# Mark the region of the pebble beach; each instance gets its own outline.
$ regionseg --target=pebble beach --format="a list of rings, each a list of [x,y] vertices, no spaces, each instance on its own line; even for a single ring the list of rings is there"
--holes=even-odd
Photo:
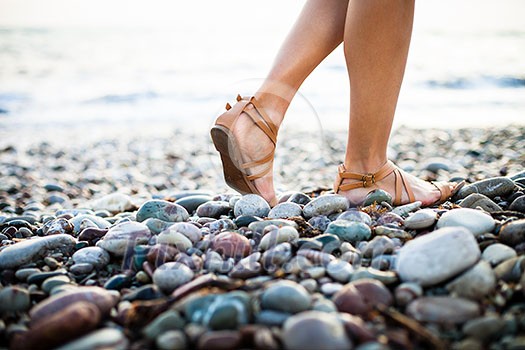
[[[117,131],[101,135],[82,130],[53,134],[34,131],[20,139],[12,132],[0,133],[0,348],[11,349],[482,349],[525,349],[525,126],[511,125],[503,127],[458,129],[425,129],[397,128],[390,140],[389,157],[401,168],[428,181],[463,181],[467,183],[452,199],[439,206],[424,208],[417,202],[395,207],[389,194],[379,190],[369,194],[363,206],[352,208],[344,197],[333,194],[330,187],[344,152],[345,132],[326,131],[322,134],[282,130],[274,167],[280,203],[272,209],[260,196],[236,194],[224,185],[218,156],[207,134],[167,129],[163,132]]]

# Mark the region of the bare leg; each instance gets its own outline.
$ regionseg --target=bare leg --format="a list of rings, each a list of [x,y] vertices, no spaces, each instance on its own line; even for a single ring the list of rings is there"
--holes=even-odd
[[[309,0],[305,5],[297,21],[282,46],[267,77],[255,95],[258,100],[274,123],[279,127],[291,100],[302,83],[318,64],[343,41],[344,29],[348,0]],[[244,157],[243,161],[251,161],[259,159],[270,151],[273,146],[271,142],[253,123],[249,118],[239,118],[239,122],[233,131],[240,145]],[[275,196],[272,171],[265,176],[255,181],[255,185],[266,200],[271,201]],[[258,168],[252,169],[256,172],[265,168],[265,165]]]
[[[350,119],[345,164],[346,170],[357,173],[375,173],[387,160],[387,145],[390,134],[396,106],[406,64],[412,29],[414,6],[414,0],[354,0],[349,3],[344,36],[344,48],[350,81]],[[439,191],[431,184],[407,174],[409,184],[412,188],[416,199],[422,201],[424,205],[430,205],[440,197]],[[342,193],[355,204],[360,204],[368,192],[375,188],[381,188],[394,195],[395,183],[393,174],[369,188],[361,188]],[[401,201],[408,202],[408,197],[405,192]]]

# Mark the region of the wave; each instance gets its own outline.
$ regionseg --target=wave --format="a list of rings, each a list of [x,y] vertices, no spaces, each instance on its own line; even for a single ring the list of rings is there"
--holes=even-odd
[[[114,104],[136,102],[140,100],[159,98],[158,94],[152,91],[147,91],[145,92],[141,92],[125,94],[110,94],[99,97],[85,101],[85,103],[92,104]]]
[[[480,76],[482,77],[470,78],[459,78],[444,80],[430,80],[425,82],[425,86],[432,88],[455,89],[466,89],[489,88],[525,88],[525,77],[514,77],[504,76],[500,77],[492,76]]]

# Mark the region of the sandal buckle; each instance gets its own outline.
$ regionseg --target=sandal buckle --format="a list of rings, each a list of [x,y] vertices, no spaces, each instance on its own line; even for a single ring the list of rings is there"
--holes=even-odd
[[[361,179],[363,184],[364,189],[365,188],[370,186],[374,184],[375,182],[375,174],[369,173],[364,175],[363,175]]]

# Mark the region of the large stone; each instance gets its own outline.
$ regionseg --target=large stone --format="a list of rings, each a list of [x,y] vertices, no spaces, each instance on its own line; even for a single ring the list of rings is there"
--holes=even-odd
[[[397,262],[396,269],[402,281],[416,282],[424,286],[429,286],[434,285],[453,277],[473,266],[479,259],[480,255],[480,251],[476,241],[471,232],[464,228],[460,227],[449,227],[440,229],[419,237],[411,241],[407,242],[405,246],[400,249]]]
[[[409,304],[407,308],[407,314],[412,317],[421,322],[427,322],[445,324],[460,324],[477,317],[482,313],[480,307],[477,303],[467,299],[442,296],[437,296],[435,297],[425,297],[419,298]]]
[[[289,318],[284,325],[282,338],[286,349],[291,350],[324,349],[328,350],[349,349],[353,348],[351,340],[347,337],[345,329],[342,323],[335,315],[318,311],[308,311],[296,315]]]
[[[438,221],[437,228],[459,226],[467,228],[470,232],[476,236],[494,231],[495,225],[495,220],[489,215],[479,210],[468,208],[460,208],[451,210],[442,215]]]
[[[185,221],[190,217],[186,209],[180,205],[166,201],[162,200],[149,200],[142,205],[136,213],[136,217],[137,221],[141,222],[149,218],[156,218],[164,221],[173,222],[178,222]]]
[[[12,269],[30,263],[35,262],[49,255],[56,253],[61,253],[68,256],[74,251],[76,241],[77,240],[70,235],[64,234],[58,234],[49,236],[27,239],[7,247],[0,251],[0,270],[7,269]]]
[[[427,228],[433,225],[436,221],[437,217],[437,213],[432,209],[421,209],[414,213],[409,216],[404,222],[404,226],[409,229],[422,229]]]
[[[349,203],[346,197],[339,195],[331,194],[327,194],[329,195],[324,195],[317,198],[308,203],[303,209],[303,214],[307,219],[313,217],[313,216],[326,215],[326,216],[336,212],[345,211],[349,208]]]
[[[335,220],[329,224],[325,232],[333,234],[339,237],[340,241],[355,242],[367,240],[371,237],[371,231],[370,227],[365,224],[361,222],[350,221],[344,220]]]
[[[479,181],[463,187],[457,194],[457,198],[462,199],[473,193],[480,193],[492,199],[497,196],[504,197],[508,195],[513,192],[515,186],[514,182],[510,179],[505,177],[495,177]]]
[[[270,210],[269,215],[268,213],[268,218],[275,219],[292,217],[297,216],[301,216],[302,212],[302,208],[299,204],[292,202],[285,202],[279,204]]]
[[[127,249],[133,249],[136,245],[147,244],[151,237],[151,233],[147,226],[141,223],[128,221],[129,222],[123,222],[112,227],[100,241],[98,241],[96,245],[117,256],[123,256]]]
[[[251,215],[259,217],[266,217],[270,211],[270,207],[268,203],[265,199],[258,195],[254,194],[245,195],[235,203],[234,210],[234,214],[236,218],[242,215]]]
[[[261,304],[262,308],[267,309],[292,313],[296,313],[307,310],[310,306],[311,302],[311,297],[303,286],[291,281],[279,281],[267,288],[263,293],[261,297]]]

